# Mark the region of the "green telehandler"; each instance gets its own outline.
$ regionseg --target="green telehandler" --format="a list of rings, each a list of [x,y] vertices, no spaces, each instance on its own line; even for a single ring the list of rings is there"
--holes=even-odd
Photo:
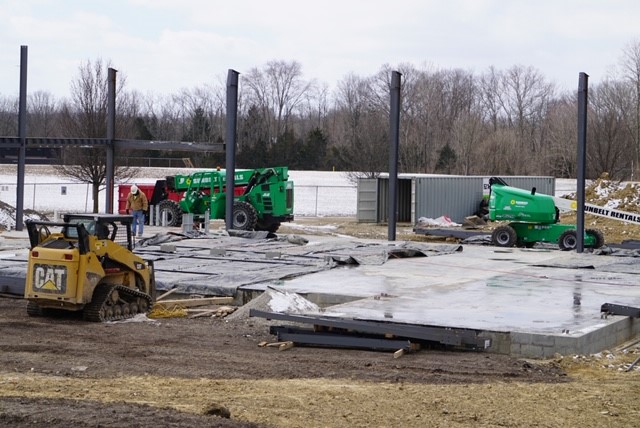
[[[277,231],[282,222],[293,221],[294,191],[294,183],[288,179],[288,167],[270,167],[257,169],[241,169],[235,171],[234,180],[233,228],[237,230],[262,230],[270,232]],[[159,204],[161,217],[166,210],[165,216],[170,217],[174,226],[180,224],[182,212],[194,214],[194,220],[202,221],[208,211],[210,219],[224,219],[226,202],[226,170],[206,170],[187,175],[179,175],[167,177],[167,188],[174,192],[183,192],[182,197],[178,202],[168,199]]]

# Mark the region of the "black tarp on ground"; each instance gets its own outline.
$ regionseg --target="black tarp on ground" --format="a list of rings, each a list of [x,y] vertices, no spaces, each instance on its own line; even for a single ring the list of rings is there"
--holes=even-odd
[[[283,280],[324,270],[332,269],[341,265],[382,265],[392,258],[430,256],[450,253],[463,250],[461,245],[428,244],[409,242],[374,242],[343,238],[308,239],[297,235],[283,235],[272,239],[258,234],[242,235],[247,237],[230,236],[220,233],[208,235],[200,233],[189,235],[171,233],[158,235],[138,242],[135,252],[145,259],[154,260],[157,290],[164,291],[176,288],[178,293],[220,296],[235,296],[238,288],[244,285]],[[27,254],[26,249],[19,254],[0,260],[0,292],[20,295],[24,293],[27,265],[26,260]]]

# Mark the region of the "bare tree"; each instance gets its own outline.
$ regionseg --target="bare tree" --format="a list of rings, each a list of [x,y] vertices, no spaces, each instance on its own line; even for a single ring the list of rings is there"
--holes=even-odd
[[[479,84],[480,88],[478,96],[484,120],[489,122],[494,132],[498,130],[500,121],[503,116],[502,109],[503,102],[501,84],[503,77],[500,71],[491,66],[488,71],[480,76]]]
[[[338,124],[336,138],[340,143],[333,147],[334,155],[341,163],[344,168],[353,171],[358,171],[357,176],[376,177],[380,172],[388,170],[388,116],[372,105],[370,96],[374,90],[372,86],[372,79],[363,79],[351,73],[339,82],[336,97],[336,104],[338,119]]]
[[[300,123],[298,133],[305,135],[315,129],[326,131],[328,127],[329,105],[329,92],[327,84],[312,86],[304,95],[298,107]]]
[[[179,140],[184,132],[185,126],[183,122],[182,112],[173,101],[173,97],[148,95],[144,97],[143,108],[143,115],[145,119],[145,124],[155,139],[168,141],[171,140]]]
[[[640,169],[640,40],[634,40],[624,48],[622,57],[620,64],[622,71],[622,77],[628,84],[628,90],[627,94],[631,96],[631,105],[629,110],[624,110],[627,125],[631,131],[631,138],[633,143],[635,164],[634,169]]]
[[[314,82],[308,82],[302,79],[302,71],[301,64],[295,61],[291,62],[281,61],[269,61],[263,69],[254,68],[250,69],[243,80],[243,90],[247,90],[246,101],[257,106],[260,110],[268,127],[268,136],[272,143],[285,132],[291,125],[290,121],[293,114],[304,101],[305,97],[315,84]]]
[[[17,136],[18,132],[18,98],[0,97],[0,135],[7,136]]]
[[[523,147],[528,147],[532,153],[539,151],[542,143],[539,131],[549,103],[554,94],[554,86],[546,81],[542,75],[532,67],[514,66],[503,75],[502,82],[502,93],[499,99],[509,127],[513,127],[517,130],[517,134]]]
[[[196,116],[200,116],[208,122],[210,127],[206,133],[199,132],[197,142],[214,142],[219,138],[223,136],[225,131],[222,115],[225,105],[220,103],[220,97],[216,95],[217,89],[210,86],[203,86],[190,89],[183,89],[171,97],[171,101],[174,107],[172,110],[176,113],[176,117],[180,123],[181,127],[180,134],[177,139],[184,140],[184,136],[191,134],[193,121]]]
[[[624,122],[623,106],[618,102],[620,98],[620,92],[626,92],[627,86],[623,82],[609,81],[590,89],[589,102],[591,110],[589,117],[589,144],[587,148],[588,164],[588,175],[595,178],[605,172],[612,178],[617,179],[623,179],[630,169],[632,157],[628,149],[628,142],[632,138]]]
[[[59,134],[59,127],[57,117],[58,110],[56,101],[52,94],[42,91],[37,91],[28,96],[28,111],[29,135],[35,137],[50,137]]]
[[[569,178],[576,176],[576,155],[577,129],[576,125],[577,111],[576,95],[567,95],[551,103],[549,107],[545,122],[546,133],[549,145],[548,149],[545,153],[545,161],[541,168],[540,173]]]
[[[402,74],[401,85],[401,113],[400,124],[399,171],[404,172],[429,172],[434,161],[435,145],[433,118],[428,108],[432,99],[432,80],[427,78],[429,71],[417,69],[412,64],[401,64],[396,68]],[[388,65],[384,65],[377,75],[378,89],[375,93],[375,101],[378,108],[387,118],[388,123],[390,100],[389,96],[391,85],[391,73],[393,69]]]
[[[458,156],[459,173],[466,175],[486,173],[484,160],[480,155],[481,144],[487,133],[485,124],[482,121],[480,114],[476,112],[470,112],[466,114],[458,116],[453,123],[452,135],[453,147]]]
[[[419,70],[410,65],[403,64],[397,68],[403,75],[403,83],[401,95],[402,103],[402,115],[401,146],[400,150],[401,170],[405,172],[433,172],[436,165],[436,153],[448,153],[456,158],[454,139],[454,124],[459,117],[468,117],[474,103],[475,85],[472,73],[458,69],[433,71],[428,69]],[[382,98],[387,107],[390,86],[386,85]],[[384,70],[386,80],[390,75],[390,70]],[[383,91],[377,91],[379,97]],[[389,111],[386,106],[383,111]],[[452,164],[447,168],[453,168]]]
[[[94,62],[88,61],[80,65],[78,75],[71,83],[71,100],[63,102],[61,109],[61,120],[68,137],[93,138],[105,138],[107,129],[107,111],[108,93],[107,68],[111,65],[109,61],[105,63],[99,58]],[[79,181],[92,184],[93,212],[98,212],[99,208],[98,198],[101,185],[105,184],[106,168],[106,155],[103,148],[75,148],[63,150],[62,162],[55,167],[63,175]],[[135,170],[126,167],[116,166],[115,176],[124,179],[129,178],[135,174]],[[124,93],[125,77],[119,73],[117,88],[116,100],[120,100],[118,96]],[[116,156],[116,165],[120,161]],[[122,107],[121,100],[118,105]]]
[[[504,150],[516,157],[510,160],[514,172],[519,174],[530,173],[544,166],[544,155],[548,152],[545,122],[550,104],[555,98],[555,88],[553,84],[547,81],[542,74],[531,66],[527,67],[516,65],[504,71],[498,70],[492,67],[480,77],[479,85],[478,100],[482,117],[490,126],[493,133],[498,133],[490,141],[509,141]],[[520,162],[521,158],[528,158],[536,162]],[[512,143],[520,147],[518,151],[511,150]],[[508,129],[515,132],[503,133],[502,129]],[[523,169],[513,168],[517,165],[521,165]],[[510,140],[515,137],[515,141]]]
[[[518,141],[516,129],[500,128],[497,131],[489,133],[483,141],[479,151],[485,173],[491,175],[505,175],[524,174],[527,169],[527,164],[531,164],[526,156],[522,156],[522,150]]]

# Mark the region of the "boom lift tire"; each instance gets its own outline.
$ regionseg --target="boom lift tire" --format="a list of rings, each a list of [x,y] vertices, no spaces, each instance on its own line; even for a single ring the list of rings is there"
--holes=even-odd
[[[160,202],[158,206],[159,206],[159,213],[160,219],[161,221],[165,212],[166,214],[166,226],[175,227],[182,225],[182,210],[177,202],[168,199]]]
[[[249,231],[255,229],[257,221],[257,214],[256,210],[250,203],[243,201],[235,201],[233,205],[233,210],[232,219],[233,229],[238,230],[244,230]]]
[[[497,246],[502,247],[512,247],[516,244],[517,240],[517,234],[513,227],[506,225],[502,226],[498,226],[492,233],[491,238],[492,243]]]
[[[574,250],[577,246],[577,234],[576,230],[572,229],[571,230],[567,230],[561,234],[558,243],[560,250]]]
[[[605,243],[605,239],[603,234],[600,230],[594,229],[586,229],[586,234],[594,237],[595,243],[592,248],[598,248],[602,247]]]

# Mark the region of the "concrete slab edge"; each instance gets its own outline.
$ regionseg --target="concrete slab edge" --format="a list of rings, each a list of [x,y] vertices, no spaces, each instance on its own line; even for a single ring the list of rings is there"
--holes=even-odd
[[[640,319],[621,316],[610,316],[599,328],[584,332],[570,332],[562,334],[529,333],[515,332],[496,332],[484,331],[479,335],[492,339],[492,344],[488,351],[494,353],[505,354],[518,357],[541,359],[550,358],[557,354],[565,356],[570,355],[588,355],[598,353],[608,349],[612,349],[640,336]]]

